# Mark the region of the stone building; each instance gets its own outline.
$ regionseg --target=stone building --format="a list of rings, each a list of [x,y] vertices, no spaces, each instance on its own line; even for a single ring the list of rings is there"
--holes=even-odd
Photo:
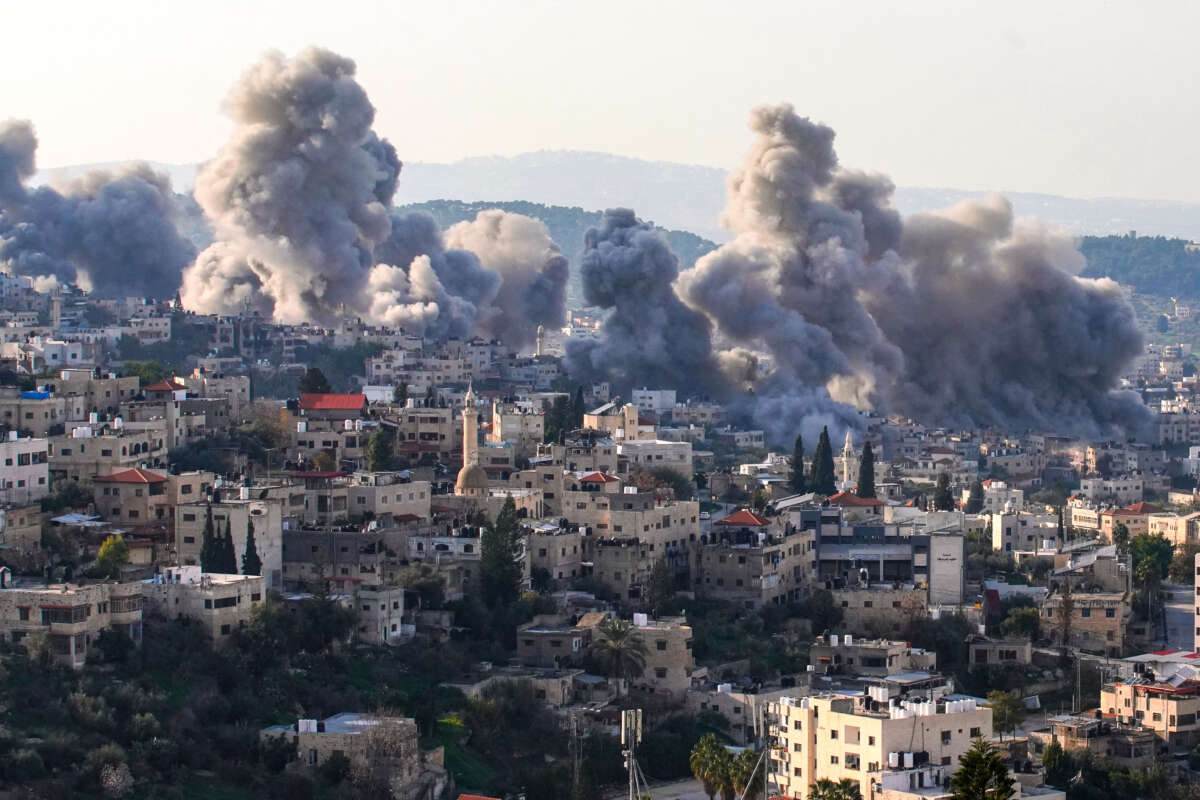
[[[247,624],[254,609],[262,602],[265,595],[265,583],[263,577],[232,574],[202,573],[199,566],[170,567],[142,582],[146,612],[166,619],[185,618],[197,621],[218,647],[228,643],[233,632]]]
[[[102,632],[112,630],[140,642],[142,634],[142,583],[106,583],[14,586],[7,568],[0,568],[0,639],[18,643],[31,635],[44,631],[49,637],[48,643],[55,658],[61,663],[76,668],[82,667]]]

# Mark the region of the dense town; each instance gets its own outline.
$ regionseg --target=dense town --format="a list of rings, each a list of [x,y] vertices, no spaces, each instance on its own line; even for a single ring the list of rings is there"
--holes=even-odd
[[[864,414],[859,429],[771,449],[763,431],[734,426],[723,405],[664,386],[637,387],[621,398],[606,384],[578,385],[561,366],[563,340],[594,335],[597,320],[580,311],[521,353],[484,339],[434,341],[347,318],[335,329],[275,324],[256,315],[197,316],[175,300],[98,299],[64,284],[40,292],[29,278],[0,276],[0,772],[16,797],[388,797],[418,800],[460,796],[592,799],[695,778],[708,796],[735,797],[764,784],[783,797],[947,798],[960,764],[1002,764],[1020,797],[1185,796],[1200,761],[1200,594],[1200,400],[1190,345],[1150,345],[1124,381],[1156,412],[1157,441],[1089,441],[1048,431],[949,430]]]

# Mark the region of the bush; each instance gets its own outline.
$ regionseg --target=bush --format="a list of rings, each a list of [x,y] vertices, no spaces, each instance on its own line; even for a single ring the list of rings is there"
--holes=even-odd
[[[44,762],[38,753],[32,749],[24,748],[13,751],[0,762],[0,772],[9,783],[18,784],[39,779],[45,776],[47,772]]]
[[[279,775],[271,781],[268,787],[268,796],[274,800],[313,800],[315,793],[315,787],[313,781],[304,775],[289,773],[284,773]]]
[[[318,771],[322,781],[331,786],[339,784],[346,778],[349,773],[351,765],[349,759],[343,754],[339,752],[328,758],[319,766]]]

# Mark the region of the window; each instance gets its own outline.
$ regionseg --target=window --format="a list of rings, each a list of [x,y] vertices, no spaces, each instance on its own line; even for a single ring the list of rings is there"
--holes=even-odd
[[[948,730],[943,730],[941,733],[941,742],[943,745],[947,745],[951,743],[952,736],[952,732]]]
[[[19,621],[29,621],[30,617],[30,607],[19,607],[18,611]]]
[[[830,738],[835,740],[839,738],[837,729],[830,729]],[[832,763],[837,763],[836,761]]]
[[[1106,618],[1115,618],[1115,609],[1109,608],[1105,610],[1105,614]]]
[[[667,676],[667,668],[663,667],[657,667],[655,671],[656,678],[661,679],[665,679]]]
[[[183,540],[185,544],[195,544],[195,536],[183,536]]]
[[[971,739],[977,738],[981,736],[981,728],[977,727],[971,727],[969,734]]]
[[[222,624],[220,630],[220,635],[229,635],[231,632],[231,624]]]
[[[1091,608],[1082,608],[1081,611],[1081,617],[1085,618],[1089,618],[1091,615]]]
[[[663,640],[656,640],[656,649],[659,651],[665,651],[667,648],[667,641]]]

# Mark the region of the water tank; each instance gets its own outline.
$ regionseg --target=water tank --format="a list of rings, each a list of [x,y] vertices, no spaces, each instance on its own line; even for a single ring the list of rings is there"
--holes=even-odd
[[[912,752],[904,752],[904,769],[911,769],[914,764],[914,756]]]
[[[296,428],[297,432],[302,433],[307,432],[307,421],[298,421],[296,424]]]
[[[251,499],[251,488],[247,486],[241,486],[239,492],[239,496],[241,500],[247,500]]]
[[[835,634],[831,634],[829,638],[830,638],[830,645],[834,647],[839,646],[839,637]]]
[[[844,643],[847,647],[852,646],[852,637],[850,634],[846,634],[844,638]]]
[[[94,425],[99,423],[99,413],[94,411],[89,413],[89,419],[88,417],[89,424]]]
[[[355,428],[354,424],[354,420],[348,419],[344,421],[344,431],[353,431]]]
[[[895,769],[899,767],[900,763],[900,752],[888,752],[888,764],[890,768]]]

